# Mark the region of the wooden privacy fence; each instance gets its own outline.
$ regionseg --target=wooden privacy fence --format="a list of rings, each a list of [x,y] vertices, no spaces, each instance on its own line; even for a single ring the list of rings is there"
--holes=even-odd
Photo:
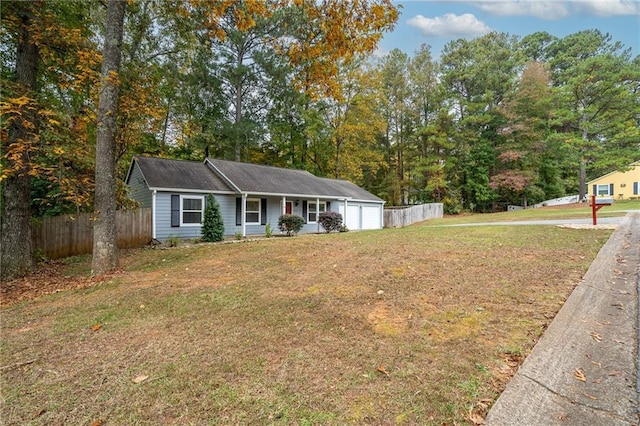
[[[32,243],[34,252],[39,252],[48,259],[54,259],[83,254],[92,253],[93,247],[93,222],[91,213],[80,213],[82,214],[42,218],[32,225]],[[141,247],[149,243],[152,238],[152,222],[151,209],[146,208],[135,211],[116,211],[117,244],[120,249]]]
[[[436,218],[443,218],[443,203],[430,203],[418,205],[397,207],[389,207],[384,209],[384,228],[402,227],[410,225],[414,223]]]

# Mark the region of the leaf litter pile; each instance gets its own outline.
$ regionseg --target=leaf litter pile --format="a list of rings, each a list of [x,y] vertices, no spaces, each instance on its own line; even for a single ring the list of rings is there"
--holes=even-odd
[[[3,420],[6,424],[466,424],[483,424],[483,417],[584,273],[611,231],[561,229],[549,226],[438,228],[415,226],[381,231],[265,239],[234,244],[204,244],[165,249],[146,249],[122,252],[120,273],[96,281],[86,278],[88,258],[71,265],[67,261],[45,264],[38,274],[2,285],[2,336],[0,364]]]

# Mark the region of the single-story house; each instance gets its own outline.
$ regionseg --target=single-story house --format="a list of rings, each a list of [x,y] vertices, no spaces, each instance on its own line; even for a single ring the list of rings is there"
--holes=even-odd
[[[295,214],[303,217],[305,224],[301,232],[323,232],[318,220],[318,214],[327,211],[336,211],[342,215],[344,225],[350,230],[379,229],[383,227],[383,200],[349,181],[317,177],[306,171],[289,169],[208,158],[201,162],[186,161],[138,156],[133,158],[125,181],[129,188],[131,198],[138,201],[143,208],[152,208],[152,238],[162,241],[170,237],[187,238],[201,237],[201,225],[204,217],[205,197],[212,193],[220,205],[226,235],[264,235],[267,223],[275,233],[281,214]]]
[[[589,190],[589,195],[612,197],[616,200],[621,199],[627,199],[640,197],[640,161],[636,161],[630,165],[630,169],[623,171],[616,171],[606,174],[587,183]]]

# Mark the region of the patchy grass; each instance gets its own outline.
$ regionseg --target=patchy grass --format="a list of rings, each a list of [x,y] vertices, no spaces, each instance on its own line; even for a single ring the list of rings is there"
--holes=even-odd
[[[68,290],[10,304],[4,292],[0,354],[3,423],[12,424],[200,424],[458,424],[482,417],[578,282],[611,231],[561,229],[548,226],[448,228],[413,227],[401,229],[281,238],[231,244],[206,244],[168,249],[148,249],[122,252],[123,271],[98,283],[83,278],[89,259],[74,259],[51,266],[52,279]]]

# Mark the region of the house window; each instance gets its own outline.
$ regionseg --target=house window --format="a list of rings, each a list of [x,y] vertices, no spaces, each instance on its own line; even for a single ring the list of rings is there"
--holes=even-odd
[[[261,212],[260,205],[260,199],[253,199],[249,198],[246,200],[245,223],[250,224],[260,224],[260,216]]]
[[[601,196],[610,196],[610,186],[609,184],[600,184],[596,186],[596,194],[594,195]]]
[[[204,197],[200,196],[181,196],[181,206],[182,208],[181,213],[182,225],[199,225],[202,223],[204,203]]]
[[[312,223],[317,222],[318,217],[319,213],[325,212],[326,210],[326,203],[324,202],[320,202],[319,205],[319,209],[317,208],[317,204],[314,202],[310,202],[308,205],[308,222]]]

